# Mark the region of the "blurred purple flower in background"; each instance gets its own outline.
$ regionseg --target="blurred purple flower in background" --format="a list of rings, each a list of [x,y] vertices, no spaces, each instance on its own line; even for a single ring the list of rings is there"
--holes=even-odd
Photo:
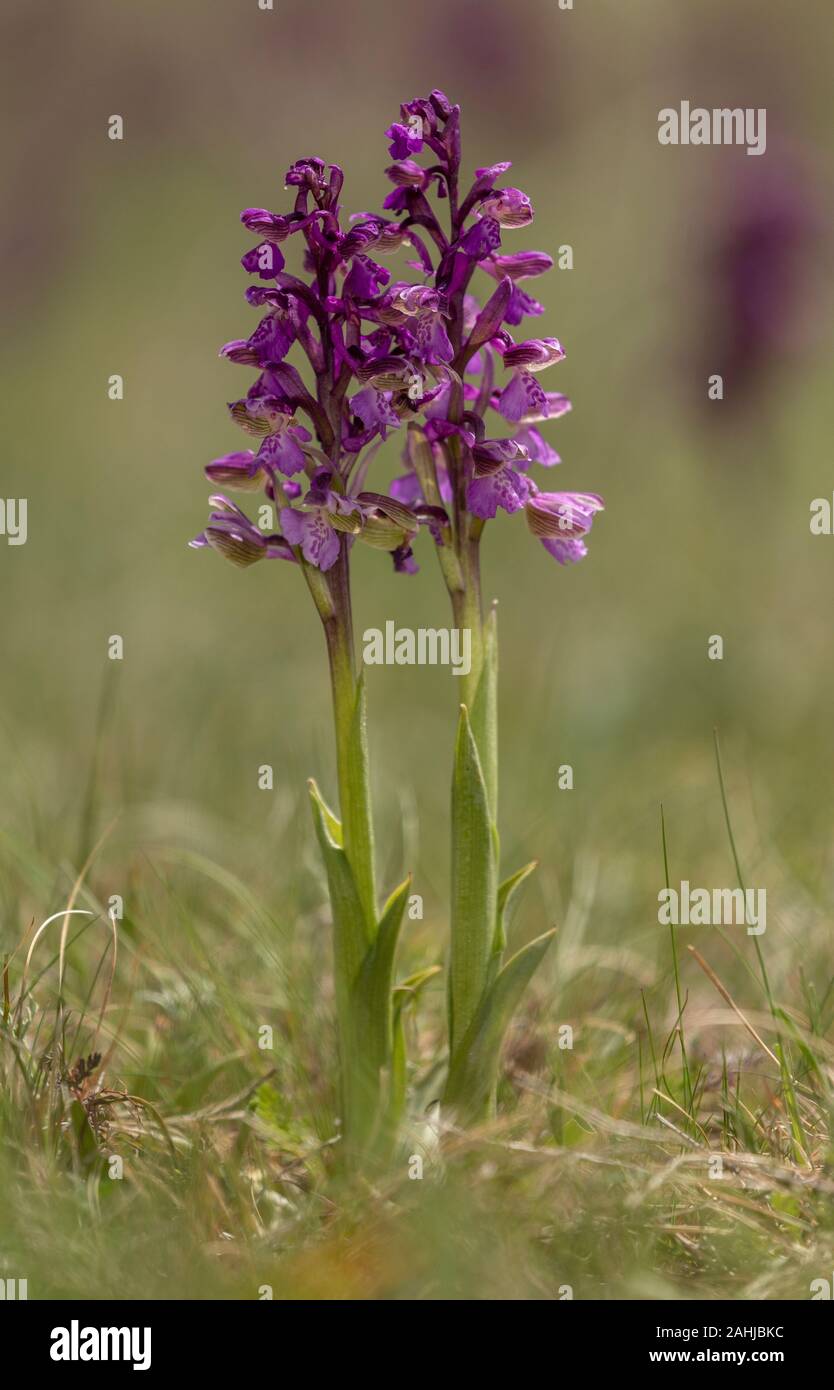
[[[774,145],[756,168],[736,167],[731,178],[712,191],[707,203],[712,210],[712,225],[707,235],[704,274],[699,277],[700,291],[698,318],[702,326],[698,380],[719,373],[724,382],[723,407],[735,412],[757,404],[770,387],[772,373],[798,357],[813,335],[812,259],[824,227],[815,179],[784,149]]]

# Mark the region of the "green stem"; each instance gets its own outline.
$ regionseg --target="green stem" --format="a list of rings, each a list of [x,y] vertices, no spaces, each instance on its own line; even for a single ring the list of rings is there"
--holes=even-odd
[[[352,870],[371,933],[375,930],[377,915],[374,863],[374,848],[363,691],[356,674],[352,622],[347,547],[343,544],[339,559],[328,576],[333,611],[323,622],[329,661],[336,744],[339,809],[343,833],[343,845]]]
[[[483,668],[484,646],[483,618],[478,541],[467,540],[458,552],[464,588],[449,590],[455,625],[460,630],[470,629],[471,637],[471,671],[461,679],[460,699],[471,712]]]
[[[468,1093],[474,1084],[488,1096],[491,1086],[481,1086],[480,1068],[476,1061],[470,1075],[466,1070],[467,1032],[477,1015],[490,982],[497,924],[498,835],[495,822],[497,795],[494,618],[486,630],[483,617],[479,557],[479,533],[476,522],[461,508],[455,518],[455,542],[462,588],[449,588],[455,625],[471,633],[471,669],[461,680],[460,699],[466,710],[459,725],[452,785],[451,901],[448,1018],[450,1068],[447,1098],[455,1106],[468,1101]],[[453,1080],[461,1069],[469,1077],[460,1094]]]
[[[464,584],[461,589],[449,589],[455,625],[471,632],[471,671],[461,679],[460,701],[467,707],[487,789],[491,819],[497,825],[497,653],[496,620],[494,610],[484,621],[480,574],[480,536],[483,525],[476,518],[466,517],[464,523],[468,538],[458,547],[459,569]]]
[[[327,810],[314,783],[311,788],[317,832],[327,870],[333,923],[335,995],[339,1049],[343,1156],[348,1167],[365,1162],[378,1138],[386,1086],[390,1086],[391,1069],[390,976],[396,939],[389,902],[382,919],[386,925],[383,955],[377,950],[382,931],[377,918],[373,840],[363,678],[357,677],[352,624],[347,545],[343,541],[338,559],[325,576],[305,564],[305,575],[323,624],[329,660],[337,760],[338,816]],[[402,891],[394,907],[401,912],[404,896]]]

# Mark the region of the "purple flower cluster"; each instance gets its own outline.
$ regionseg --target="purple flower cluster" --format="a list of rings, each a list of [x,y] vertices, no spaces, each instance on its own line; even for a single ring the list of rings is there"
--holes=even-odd
[[[395,221],[367,214],[342,227],[338,200],[343,180],[342,171],[315,158],[296,162],[286,175],[286,186],[297,189],[293,211],[283,215],[256,208],[243,211],[241,221],[263,240],[241,258],[244,269],[258,280],[245,291],[248,303],[265,312],[251,336],[224,344],[220,356],[259,370],[245,397],[229,404],[230,417],[257,442],[257,447],[224,455],[208,464],[204,472],[213,484],[242,491],[262,491],[277,508],[280,535],[266,536],[222,493],[211,498],[214,510],[204,531],[191,544],[196,547],[210,546],[244,567],[261,558],[286,558],[328,571],[356,536],[372,546],[393,552],[396,568],[409,568],[410,541],[418,530],[419,518],[398,500],[364,490],[364,481],[375,445],[399,424],[407,385],[402,357],[391,358],[393,336],[384,319],[419,316],[421,329],[428,310],[419,304],[421,285],[401,305],[384,290],[391,277],[368,253],[391,253],[410,238]],[[303,278],[288,272],[281,245],[296,235],[302,244]],[[288,357],[293,348],[299,349],[315,382],[311,389]],[[307,416],[313,431],[298,421],[299,414]]]
[[[509,330],[545,310],[521,285],[552,268],[552,258],[542,251],[500,252],[503,233],[528,226],[534,215],[529,197],[516,187],[498,187],[511,166],[505,162],[478,169],[467,192],[460,189],[460,112],[440,91],[401,106],[400,120],[387,129],[393,163],[386,172],[395,187],[384,207],[399,214],[402,229],[419,228],[437,250],[436,263],[421,290],[442,322],[419,342],[401,346],[417,376],[434,379],[417,404],[422,415],[422,434],[432,456],[415,467],[414,445],[405,448],[406,474],[395,480],[391,493],[419,513],[421,505],[439,501],[452,509],[451,526],[456,533],[494,517],[499,508],[511,513],[524,510],[530,530],[560,563],[574,562],[587,554],[584,538],[603,502],[596,494],[541,491],[529,473],[532,463],[551,468],[561,460],[536,426],[570,411],[570,403],[563,394],[544,390],[538,375],[563,359],[566,353],[557,338],[514,338]],[[483,306],[469,288],[477,269],[498,283]],[[509,437],[489,438],[485,418],[489,409],[514,427]],[[433,535],[441,545],[447,537],[434,516]],[[400,302],[406,298],[406,286],[397,286]],[[441,220],[438,204],[445,204],[449,213]],[[414,156],[423,153],[427,167],[421,166]],[[430,341],[433,355],[423,350]]]
[[[478,169],[471,187],[460,196],[460,110],[438,91],[407,103],[387,133],[393,162],[386,172],[394,189],[384,201],[385,216],[362,212],[344,221],[340,205],[343,171],[314,157],[298,161],[287,171],[286,186],[296,191],[292,210],[281,214],[253,207],[240,214],[243,224],[260,240],[241,260],[253,280],[245,298],[264,314],[250,337],[225,343],[220,355],[259,372],[245,397],[229,404],[230,415],[258,446],[213,460],[204,471],[211,482],[229,489],[264,492],[277,509],[280,535],[264,536],[227,497],[214,496],[211,521],[192,545],[212,547],[239,564],[280,556],[328,571],[356,538],[391,553],[398,572],[414,572],[412,541],[423,524],[439,545],[453,545],[473,517],[481,524],[499,510],[525,511],[531,531],[562,564],[585,555],[584,539],[602,502],[595,494],[541,492],[529,473],[532,463],[550,467],[561,460],[535,426],[571,409],[564,395],[543,390],[538,376],[565,356],[557,338],[513,338],[509,331],[544,309],[521,285],[552,267],[551,257],[538,251],[501,254],[503,231],[527,226],[534,216],[529,198],[517,188],[498,186],[510,165]],[[413,425],[429,455],[429,467],[415,468],[413,436],[406,447],[407,472],[393,483],[390,496],[365,491],[367,469],[381,441],[404,423]],[[477,269],[498,284],[483,307],[468,288]],[[396,279],[379,260],[406,247],[409,279]],[[514,427],[509,438],[488,438],[484,417],[490,409]],[[294,238],[300,243],[303,276],[288,272],[282,248]],[[313,386],[288,359],[291,352],[310,368]],[[445,230],[435,208],[439,202],[449,210]]]

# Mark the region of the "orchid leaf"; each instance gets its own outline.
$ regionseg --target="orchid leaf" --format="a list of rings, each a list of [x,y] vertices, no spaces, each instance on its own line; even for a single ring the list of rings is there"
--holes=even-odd
[[[308,786],[309,792],[320,812],[328,835],[330,839],[336,847],[343,848],[343,836],[342,823],[326,802],[313,778],[309,780]]]
[[[495,824],[497,817],[498,750],[497,711],[498,647],[497,642],[497,606],[493,605],[484,624],[484,650],[483,665],[472,707],[471,720],[472,730],[480,759],[486,786],[491,819]]]
[[[492,965],[493,979],[501,963],[501,957],[506,946],[508,918],[509,910],[517,894],[527,879],[537,867],[539,861],[533,860],[503,881],[498,888],[495,933],[492,956]]]
[[[390,896],[383,910],[375,938],[366,955],[356,984],[355,995],[355,1013],[358,1027],[362,1030],[363,1050],[372,1060],[372,1064],[381,1068],[389,1063],[392,1037],[392,995],[394,962],[405,907],[411,883],[410,874]]]
[[[486,984],[495,927],[497,892],[497,865],[496,842],[482,766],[466,707],[462,705],[456,743],[452,795],[452,870],[451,949],[449,977],[450,1043],[452,1054],[475,1016]]]
[[[464,1119],[474,1119],[488,1113],[493,1104],[501,1048],[508,1026],[525,990],[555,935],[552,929],[523,946],[503,967],[487,990],[460,1046],[452,1057],[444,1100]]]
[[[404,1093],[404,1059],[396,1059],[393,1053],[394,1031],[393,1024],[392,979],[397,943],[410,884],[410,876],[392,894],[385,906],[373,942],[369,946],[350,997],[350,1041],[343,1069],[348,1073],[353,1109],[352,1135],[360,1138],[363,1148],[374,1148],[381,1155],[387,1150]]]
[[[371,942],[366,918],[346,851],[342,847],[334,833],[339,824],[325,803],[315,782],[311,779],[309,785],[315,828],[326,870],[330,900],[334,918],[335,941],[334,945],[335,965],[337,984],[343,983],[349,988],[357,978]]]
[[[347,772],[347,786],[342,795],[342,812],[345,822],[344,844],[348,851],[356,879],[356,885],[369,927],[373,930],[376,919],[376,905],[373,867],[374,853],[373,831],[370,805],[365,684],[363,672],[358,681],[348,741]]]
[[[441,966],[435,965],[417,972],[396,985],[393,992],[393,1037],[391,1054],[390,1121],[391,1130],[395,1133],[404,1115],[407,1084],[407,1059],[404,1021],[407,1009],[415,1005],[426,983],[441,973]]]
[[[356,1027],[354,1004],[354,987],[359,978],[367,953],[374,948],[366,914],[360,898],[346,850],[339,844],[335,833],[338,823],[321,796],[315,782],[311,780],[309,786],[315,828],[326,870],[333,919],[334,971],[338,1015],[343,1123],[345,1132],[360,1149],[365,1142],[374,1117],[375,1104],[370,1068],[361,1061],[363,1057],[362,1039]]]

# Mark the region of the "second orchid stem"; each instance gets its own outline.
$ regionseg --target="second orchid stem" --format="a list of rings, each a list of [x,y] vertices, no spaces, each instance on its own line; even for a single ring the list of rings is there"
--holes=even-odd
[[[351,868],[362,905],[371,927],[375,926],[377,912],[374,865],[374,843],[370,795],[367,738],[363,692],[356,674],[347,555],[345,546],[329,578],[334,612],[323,621],[329,661],[336,741],[339,802],[343,831],[343,845]]]

